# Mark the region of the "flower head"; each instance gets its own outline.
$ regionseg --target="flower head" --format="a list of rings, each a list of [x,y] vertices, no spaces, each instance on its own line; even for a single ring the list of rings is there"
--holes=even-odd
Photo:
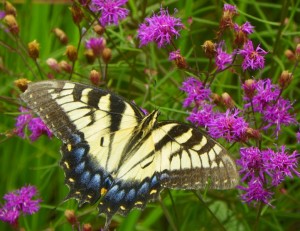
[[[53,135],[51,131],[49,129],[40,118],[35,118],[30,114],[26,114],[27,111],[28,113],[28,110],[22,107],[20,107],[20,111],[25,114],[23,114],[17,117],[17,118],[15,133],[19,136],[24,139],[25,137],[25,133],[24,131],[27,126],[28,130],[32,132],[31,133],[30,137],[31,141],[35,141],[38,138],[43,134],[47,134],[50,139]]]
[[[210,121],[214,119],[216,113],[212,110],[214,106],[210,104],[203,104],[200,109],[194,108],[193,110],[187,118],[187,120],[197,126],[206,127],[210,122]]]
[[[264,56],[268,53],[265,51],[258,45],[256,49],[254,49],[253,44],[251,40],[248,40],[244,45],[243,49],[239,50],[238,52],[244,59],[242,65],[242,67],[244,71],[250,68],[250,69],[254,70],[258,69],[262,69],[264,66]]]
[[[169,15],[169,13],[167,9],[162,9],[161,7],[159,14],[155,15],[155,14],[151,17],[145,19],[145,23],[142,23],[139,27],[138,32],[138,36],[140,40],[141,41],[140,46],[146,45],[151,42],[153,42],[157,43],[158,47],[161,47],[171,43],[171,42],[174,37],[177,38],[180,34],[179,35],[179,31],[183,26],[183,25],[180,19]]]
[[[120,7],[128,2],[126,1],[128,0],[92,0],[91,5],[91,10],[97,13],[101,11],[101,15],[99,20],[101,25],[105,27],[106,26],[112,24],[118,25],[118,22],[123,19],[128,15],[129,11],[127,9]]]
[[[241,117],[237,115],[241,112],[237,109],[233,110],[227,109],[228,110],[224,113],[218,113],[207,125],[209,134],[214,138],[223,138],[230,142],[239,141],[243,141],[247,139],[247,137],[246,133],[249,126],[248,123]]]
[[[39,204],[41,201],[41,199],[33,200],[31,198],[37,195],[37,189],[33,186],[28,185],[30,186],[25,186],[20,189],[13,192],[7,193],[9,194],[4,195],[3,199],[7,201],[6,202],[0,210],[0,220],[11,223],[12,224],[16,224],[18,219],[21,214],[31,214],[36,213],[39,209]]]
[[[106,43],[106,42],[103,38],[99,37],[97,38],[91,38],[85,42],[87,43],[85,44],[86,48],[91,49],[93,52],[94,56],[100,56],[102,53],[105,47]]]
[[[174,60],[178,68],[187,68],[187,64],[184,57],[180,54],[180,50],[179,49],[175,51],[169,53],[169,60]]]
[[[190,106],[193,102],[195,105],[199,105],[203,103],[201,102],[210,98],[209,97],[211,93],[210,89],[205,88],[204,84],[199,80],[192,77],[189,77],[188,79],[184,81],[181,88],[180,89],[187,93],[187,97],[184,101],[182,106],[187,107]]]
[[[225,4],[224,3],[223,9],[224,13],[226,11],[233,13],[231,14],[237,14],[237,9],[235,5]]]
[[[225,43],[226,42],[222,41],[218,44],[216,51],[217,50],[215,59],[216,65],[219,71],[220,70],[224,70],[226,67],[226,65],[232,63],[232,55],[225,52],[223,49]]]
[[[245,23],[241,26],[239,26],[239,25],[235,23],[234,26],[234,30],[237,32],[241,31],[246,34],[248,35],[253,33],[254,26],[253,26],[248,22]]]

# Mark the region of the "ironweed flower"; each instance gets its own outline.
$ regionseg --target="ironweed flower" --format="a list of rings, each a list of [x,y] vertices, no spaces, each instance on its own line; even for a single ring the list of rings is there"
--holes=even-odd
[[[127,3],[127,0],[92,0],[91,3],[91,10],[96,13],[100,12],[101,14],[99,21],[102,26],[104,27],[108,25],[113,24],[118,25],[119,21],[127,17],[129,10],[126,9],[121,7],[122,6]]]
[[[239,116],[240,112],[238,109],[227,109],[225,113],[217,113],[213,119],[211,119],[207,125],[208,129],[208,133],[214,138],[223,138],[230,142],[240,141],[244,141],[248,138],[247,137],[246,133],[249,126],[247,122],[241,117]]]
[[[241,181],[249,185],[247,186],[249,187],[239,186],[240,189],[245,192],[241,197],[243,201],[249,203],[253,202],[256,203],[260,201],[266,204],[270,205],[269,200],[273,193],[269,190],[271,190],[271,186],[276,187],[283,181],[285,177],[293,178],[293,175],[300,176],[300,174],[297,170],[297,158],[299,155],[295,150],[290,156],[286,151],[286,147],[282,145],[276,153],[273,149],[261,150],[255,147],[243,148],[240,149],[241,158],[235,162],[240,166],[240,173],[242,177]]]
[[[38,138],[43,134],[46,134],[50,139],[53,135],[52,133],[49,129],[43,122],[40,118],[35,118],[30,114],[26,114],[27,111],[28,113],[28,110],[22,107],[21,106],[19,110],[23,113],[24,113],[17,117],[17,118],[15,133],[19,136],[24,139],[25,137],[25,133],[24,131],[26,127],[27,127],[30,132],[31,130],[31,135],[28,137],[32,140],[30,141],[34,141]]]
[[[190,114],[186,119],[197,126],[206,127],[210,122],[210,121],[214,119],[216,113],[213,111],[214,105],[210,104],[203,104],[200,109],[194,108]]]
[[[232,55],[225,52],[223,49],[225,45],[225,43],[226,42],[222,41],[217,45],[216,53],[215,62],[218,70],[224,70],[226,67],[226,65],[231,63],[232,61]]]
[[[151,42],[153,42],[157,43],[158,47],[162,47],[166,45],[166,44],[170,44],[173,38],[178,38],[176,37],[180,36],[179,32],[183,26],[181,19],[170,16],[168,10],[166,9],[161,8],[159,14],[155,14],[151,17],[145,19],[145,23],[143,23],[139,26],[138,33],[138,37],[140,40],[140,46],[142,46],[146,45]]]
[[[180,89],[188,94],[187,95],[187,96],[183,103],[183,107],[187,107],[194,103],[196,105],[201,105],[204,100],[208,100],[211,93],[210,89],[205,88],[204,84],[199,80],[195,78],[191,77],[188,78],[188,79],[184,81],[181,88]]]
[[[169,60],[174,60],[176,64],[177,67],[183,69],[188,67],[188,66],[186,62],[184,57],[180,54],[180,50],[179,49],[175,51],[169,53]]]
[[[31,214],[29,215],[36,213],[39,209],[39,204],[41,201],[41,199],[32,200],[34,199],[31,198],[37,195],[37,189],[33,186],[28,185],[30,186],[25,186],[20,189],[16,190],[16,191],[5,194],[3,198],[6,202],[0,209],[0,220],[7,222],[14,225],[17,224],[19,216],[23,214]]]
[[[250,22],[245,22],[244,24],[240,26],[236,23],[234,25],[234,30],[237,32],[242,31],[244,33],[248,35],[253,33],[254,26],[252,26]]]
[[[251,40],[249,40],[244,44],[243,49],[238,50],[238,54],[240,54],[244,59],[242,65],[243,70],[251,69],[253,70],[260,69],[264,68],[264,63],[265,61],[264,56],[268,53],[265,51],[258,45],[256,49],[254,49],[253,44]]]
[[[104,39],[100,37],[96,38],[91,38],[85,42],[87,43],[85,44],[86,48],[91,49],[93,52],[94,56],[100,56],[102,53],[106,45],[106,43],[105,39]]]

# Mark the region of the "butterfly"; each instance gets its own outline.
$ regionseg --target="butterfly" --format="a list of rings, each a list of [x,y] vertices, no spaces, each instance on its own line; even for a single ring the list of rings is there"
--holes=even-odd
[[[159,111],[155,110],[147,115],[135,104],[107,90],[69,81],[49,80],[30,83],[21,98],[34,112],[38,114],[51,131],[64,143],[61,148],[62,158],[60,164],[65,174],[65,182],[70,190],[66,199],[73,198],[77,199],[79,204],[99,202],[98,208],[100,213],[104,213],[106,217],[105,231],[108,229],[113,215],[117,213],[126,215],[134,208],[143,209],[148,201],[155,200],[163,188],[180,189],[227,189],[234,188],[238,182],[238,174],[234,160],[229,155],[225,148],[205,133],[191,125],[175,121],[158,121]]]

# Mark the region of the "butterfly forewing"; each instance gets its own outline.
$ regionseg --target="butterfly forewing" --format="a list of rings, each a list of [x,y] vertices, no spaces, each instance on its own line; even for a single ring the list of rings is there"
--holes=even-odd
[[[204,188],[225,189],[232,188],[237,184],[238,176],[234,162],[223,147],[204,133],[189,125],[170,121],[157,122],[158,110],[145,116],[136,105],[106,90],[66,81],[42,81],[35,83],[31,83],[25,93],[20,96],[33,111],[37,113],[54,133],[59,138],[63,141],[61,166],[63,167],[66,177],[65,183],[70,187],[70,192],[67,198],[75,197],[81,204],[86,202],[95,203],[100,197],[99,210],[107,215],[108,222],[116,212],[126,215],[133,207],[143,208],[149,200],[156,199],[160,191],[163,187],[182,189],[199,189]]]

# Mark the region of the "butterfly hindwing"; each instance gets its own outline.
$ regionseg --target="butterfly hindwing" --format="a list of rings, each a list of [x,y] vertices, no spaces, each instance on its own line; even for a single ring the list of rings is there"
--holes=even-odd
[[[133,208],[144,208],[147,202],[157,198],[162,188],[193,189],[209,188],[218,189],[227,189],[232,188],[237,184],[238,176],[234,162],[223,147],[203,132],[192,126],[174,121],[167,121],[157,122],[158,111],[154,111],[146,116],[136,105],[108,91],[82,84],[58,80],[30,83],[27,91],[20,96],[33,111],[37,113],[56,136],[63,141],[61,165],[66,175],[65,183],[70,187],[70,192],[67,198],[75,198],[81,203],[94,203],[99,200],[99,211],[107,215],[107,226],[112,216],[116,213],[125,215]]]

